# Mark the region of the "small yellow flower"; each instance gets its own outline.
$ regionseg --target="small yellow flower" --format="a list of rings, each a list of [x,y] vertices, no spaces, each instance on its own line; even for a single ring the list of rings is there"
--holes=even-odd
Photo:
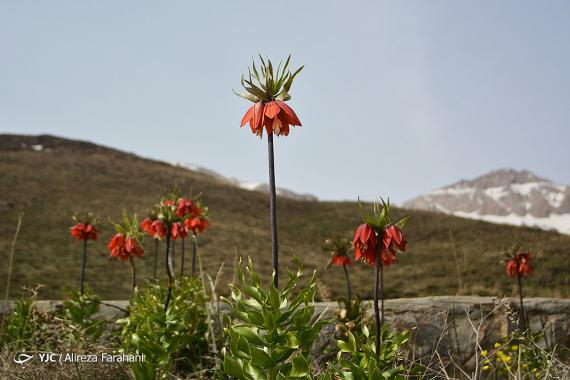
[[[485,371],[486,371],[490,369],[490,366],[488,365],[486,365],[481,368]]]
[[[482,356],[487,356],[488,352],[487,350],[483,350],[481,353]]]
[[[517,351],[519,347],[518,345],[514,345],[510,348],[514,351]]]
[[[497,341],[494,345],[495,348],[497,348],[501,347],[501,344],[498,342]]]

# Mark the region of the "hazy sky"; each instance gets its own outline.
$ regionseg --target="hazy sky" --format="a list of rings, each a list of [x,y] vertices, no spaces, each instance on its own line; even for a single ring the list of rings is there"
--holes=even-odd
[[[294,66],[306,64],[293,87],[290,103],[304,124],[276,142],[277,185],[318,195],[322,199],[373,199],[378,195],[389,196],[397,203],[437,187],[503,167],[525,168],[560,183],[570,183],[570,1],[294,1],[280,2],[258,1],[0,1],[0,132],[33,134],[46,133],[92,141],[158,159],[184,161],[214,169],[224,175],[252,181],[267,181],[266,139],[262,141],[238,126],[250,103],[234,95],[231,89],[240,90],[240,76],[255,55],[261,52],[276,61],[292,53]]]

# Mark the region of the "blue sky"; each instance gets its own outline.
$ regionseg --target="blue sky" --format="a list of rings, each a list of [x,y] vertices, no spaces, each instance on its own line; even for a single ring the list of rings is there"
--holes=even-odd
[[[321,199],[372,199],[381,194],[399,202],[437,187],[503,167],[524,168],[560,183],[570,183],[570,48],[570,3],[565,1],[390,1],[293,1],[285,2],[217,1],[200,2],[92,1],[0,1],[0,132],[33,134],[46,133],[92,141],[157,159],[184,161],[211,168],[225,175],[251,181],[267,180],[266,140],[260,140],[238,125],[249,104],[231,92],[240,88],[239,77],[254,56],[261,52],[276,61],[292,53],[294,65],[306,65],[292,89],[291,105],[304,123],[286,138],[279,138],[276,144],[277,185],[318,195]]]

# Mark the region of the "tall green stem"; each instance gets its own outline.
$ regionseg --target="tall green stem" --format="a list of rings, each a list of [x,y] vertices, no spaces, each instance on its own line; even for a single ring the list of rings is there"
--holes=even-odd
[[[134,260],[132,256],[133,255],[129,256],[129,260],[131,267],[131,278],[132,282],[133,294],[136,290],[136,270]]]
[[[351,305],[351,298],[352,300],[351,293],[351,284],[350,282],[348,268],[346,264],[343,265],[343,266],[345,277],[346,282],[347,286],[347,299],[348,305]]]
[[[380,293],[381,311],[380,313],[381,325],[385,324],[384,323],[384,294],[383,277],[384,279],[383,272],[383,265],[380,259]]]
[[[274,284],[277,289],[278,286],[278,242],[277,219],[277,209],[276,204],[277,202],[275,180],[274,159],[273,134],[271,130],[268,134],[268,151],[269,171],[270,203],[270,222],[272,245],[272,266],[275,274],[274,279]]]
[[[80,276],[80,294],[83,295],[84,293],[84,279],[86,266],[87,254],[87,239],[83,240],[83,251],[82,266]]]
[[[153,279],[156,279],[157,277],[157,270],[158,252],[159,241],[158,239],[154,239],[155,243],[154,255],[153,270]]]
[[[196,261],[197,241],[197,236],[195,232],[194,232],[192,236],[192,271],[191,273],[193,277],[195,274]]]
[[[166,238],[166,249],[165,262],[166,270],[168,277],[168,285],[167,298],[166,298],[164,311],[166,312],[171,299],[172,287],[173,280],[171,263],[170,258],[170,231],[168,231],[168,234]]]
[[[377,255],[375,262],[375,277],[374,300],[375,323],[376,331],[376,338],[375,342],[376,352],[376,357],[379,357],[380,352],[381,336],[382,321],[380,316],[380,312],[378,303],[379,297],[380,280],[381,270],[381,242],[378,242]]]
[[[181,244],[181,252],[180,271],[180,278],[182,278],[184,274],[184,270],[185,254],[185,241],[186,240],[182,239]]]
[[[175,261],[176,259],[176,241],[173,239],[171,243],[171,256],[172,272],[174,276]]]
[[[527,326],[525,313],[523,301],[522,279],[522,278],[520,274],[521,273],[517,273],[518,286],[519,294],[520,306],[520,310],[522,325],[522,334],[526,333],[526,326]]]

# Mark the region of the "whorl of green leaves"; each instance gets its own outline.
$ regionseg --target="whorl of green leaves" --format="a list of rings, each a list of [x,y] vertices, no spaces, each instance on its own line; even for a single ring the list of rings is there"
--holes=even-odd
[[[337,340],[337,345],[339,349],[337,356],[337,362],[333,363],[329,362],[329,367],[327,372],[322,375],[321,379],[352,379],[388,380],[392,379],[396,380],[408,378],[404,375],[409,375],[417,371],[417,368],[405,368],[403,364],[404,359],[402,355],[401,348],[409,339],[410,335],[410,330],[406,330],[400,333],[391,333],[386,324],[382,328],[382,341],[380,354],[377,358],[375,351],[375,336],[370,334],[368,328],[363,323],[362,328],[362,333],[355,335],[348,331],[348,341]]]
[[[95,214],[92,211],[88,210],[82,210],[84,211],[74,213],[72,217],[73,221],[77,223],[81,223],[95,225],[97,222],[97,218]]]
[[[352,242],[347,236],[339,235],[334,235],[322,242],[321,247],[323,251],[340,255],[348,255],[353,248]]]
[[[113,225],[117,233],[121,233],[127,237],[134,237],[140,244],[142,237],[142,233],[140,232],[138,218],[136,214],[131,217],[127,214],[126,210],[123,210],[123,223],[121,224],[115,222],[109,218],[109,223]]]
[[[272,62],[267,58],[265,59],[260,55],[261,66],[259,72],[253,60],[252,69],[248,68],[248,79],[242,73],[241,83],[246,91],[241,93],[236,93],[236,95],[253,102],[277,100],[288,101],[291,97],[289,93],[294,79],[298,73],[302,70],[304,66],[302,66],[292,73],[289,69],[291,56],[289,55],[285,63],[281,69],[282,63],[281,61],[275,72]]]
[[[207,327],[206,298],[200,278],[183,277],[173,289],[172,301],[166,313],[164,313],[164,301],[168,288],[162,283],[151,283],[139,290],[131,300],[129,306],[130,314],[125,318],[117,320],[117,324],[122,326],[121,332],[122,344],[120,352],[132,354],[144,354],[146,359],[142,362],[130,362],[131,374],[134,379],[170,379],[175,362],[178,371],[189,372],[195,371],[207,350]]]
[[[380,202],[374,202],[372,213],[368,212],[365,212],[362,202],[358,198],[358,204],[362,220],[376,231],[379,232],[392,224],[401,229],[406,225],[409,219],[409,215],[394,223],[391,219],[391,211],[390,200],[384,201],[384,199],[380,197]]]
[[[229,338],[229,346],[223,349],[225,374],[243,380],[253,380],[264,379],[268,380],[281,379],[313,378],[312,372],[308,357],[309,350],[316,339],[325,321],[314,317],[314,298],[316,290],[315,271],[308,286],[293,294],[303,273],[299,258],[293,257],[298,268],[295,273],[288,271],[288,283],[279,291],[272,282],[267,290],[260,285],[260,278],[254,270],[250,259],[246,267],[248,278],[243,273],[241,259],[236,269],[239,285],[233,285],[230,299],[222,298],[231,308],[232,319],[226,315],[224,332]]]

